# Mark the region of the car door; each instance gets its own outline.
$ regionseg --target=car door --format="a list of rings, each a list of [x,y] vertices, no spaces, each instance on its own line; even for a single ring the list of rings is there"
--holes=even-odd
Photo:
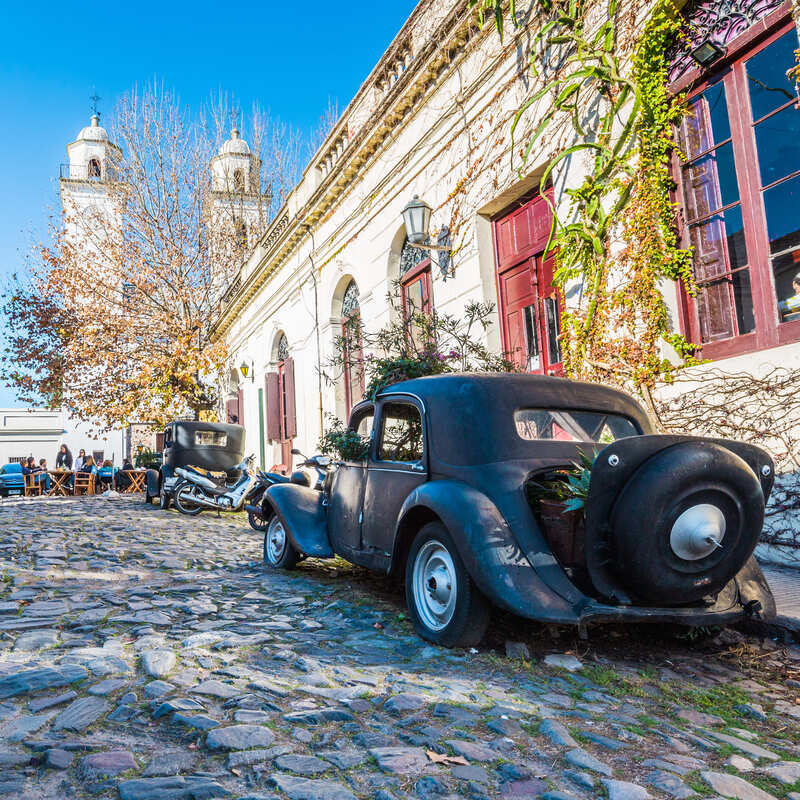
[[[361,513],[367,470],[367,461],[361,462],[343,462],[337,465],[331,484],[327,514],[329,538],[334,551],[352,559],[353,554],[361,550]],[[366,438],[370,438],[373,430],[374,409],[372,405],[358,407],[352,414],[349,427]]]
[[[418,398],[404,395],[396,395],[381,400],[378,406],[364,494],[362,528],[362,548],[389,559],[393,548],[395,528],[401,507],[410,493],[428,479],[428,472],[424,409]]]

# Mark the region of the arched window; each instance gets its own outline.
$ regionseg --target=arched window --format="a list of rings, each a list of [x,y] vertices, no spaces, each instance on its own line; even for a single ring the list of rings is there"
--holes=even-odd
[[[401,279],[408,273],[428,258],[428,251],[414,246],[410,244],[407,237],[403,245],[400,257],[400,277]],[[429,243],[429,236],[426,242]]]
[[[101,178],[101,165],[99,159],[93,158],[88,161],[88,177],[91,178],[97,179]]]
[[[233,175],[233,181],[234,191],[241,193],[245,191],[245,186],[244,173],[242,169],[235,169]]]
[[[289,357],[289,347],[287,338],[285,334],[281,334],[277,346],[277,360],[279,364],[286,361]]]
[[[355,281],[351,280],[345,290],[342,301],[343,370],[344,374],[346,415],[348,415],[353,406],[363,398],[365,388],[364,383],[363,355],[359,299],[360,293]]]

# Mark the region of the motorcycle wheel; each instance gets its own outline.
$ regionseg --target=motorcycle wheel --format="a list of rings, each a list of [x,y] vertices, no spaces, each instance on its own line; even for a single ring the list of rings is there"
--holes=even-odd
[[[251,527],[255,530],[263,533],[267,531],[269,523],[262,515],[258,514],[258,515],[251,511],[248,511],[248,521]]]
[[[176,508],[183,514],[190,516],[195,516],[199,514],[204,510],[202,506],[193,504],[190,498],[189,493],[191,489],[191,484],[186,481],[181,481],[176,486],[174,490],[174,500]],[[186,494],[185,500],[182,495]]]

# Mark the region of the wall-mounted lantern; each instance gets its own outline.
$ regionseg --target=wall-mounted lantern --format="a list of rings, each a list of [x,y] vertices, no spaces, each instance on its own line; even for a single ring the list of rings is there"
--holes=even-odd
[[[430,222],[432,209],[425,201],[420,199],[418,195],[414,195],[412,199],[402,210],[402,216],[408,242],[413,247],[439,253],[438,262],[444,280],[447,279],[452,253],[452,242],[449,227],[442,225],[437,236],[437,245],[429,244],[430,232]]]
[[[720,45],[708,38],[707,38],[691,51],[691,57],[702,68],[706,69],[725,56],[727,51],[725,47]]]
[[[253,372],[253,365],[243,361],[239,368],[241,375],[246,379],[251,372]],[[254,382],[254,373],[250,380]]]

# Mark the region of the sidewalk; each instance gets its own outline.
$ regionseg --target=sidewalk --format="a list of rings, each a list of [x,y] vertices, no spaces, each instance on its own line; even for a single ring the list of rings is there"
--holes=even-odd
[[[777,606],[778,624],[796,632],[800,632],[800,570],[764,564],[761,567],[773,593]]]

